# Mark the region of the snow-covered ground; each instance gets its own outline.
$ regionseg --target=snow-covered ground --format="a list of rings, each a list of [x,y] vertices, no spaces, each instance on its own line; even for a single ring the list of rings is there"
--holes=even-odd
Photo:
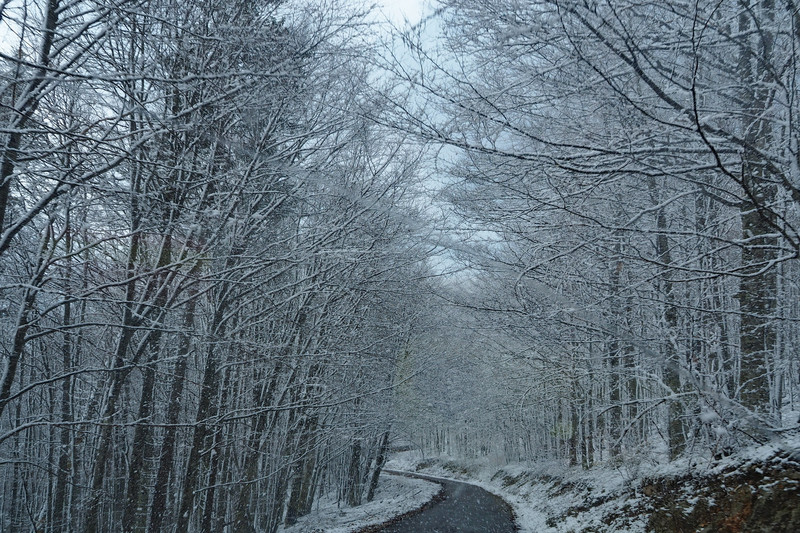
[[[593,527],[600,531],[614,531],[620,533],[637,533],[644,532],[646,517],[620,519],[616,524],[607,523],[609,510],[621,511],[639,503],[624,492],[626,481],[623,473],[612,471],[596,472],[590,487],[586,485],[586,478],[566,479],[562,469],[558,482],[574,484],[575,490],[553,491],[557,480],[547,481],[550,477],[545,466],[534,469],[526,465],[507,465],[501,468],[489,461],[453,461],[440,457],[433,461],[424,461],[418,452],[402,452],[387,463],[386,469],[416,471],[421,464],[420,472],[449,479],[468,481],[504,499],[513,507],[516,521],[521,533],[563,533],[582,530]],[[603,505],[587,505],[587,493],[591,494],[591,500],[604,500]],[[574,509],[587,506],[583,512],[574,515]]]
[[[503,498],[513,507],[521,533],[565,533],[585,531],[603,531],[619,533],[645,533],[651,509],[645,480],[677,478],[688,473],[701,476],[711,476],[745,470],[764,462],[782,452],[794,452],[794,457],[800,457],[800,438],[795,436],[742,450],[733,456],[718,460],[697,457],[681,459],[667,464],[643,461],[624,465],[599,467],[589,470],[567,469],[559,465],[501,464],[488,458],[481,460],[463,460],[441,457],[425,460],[419,452],[412,451],[396,454],[386,465],[387,469],[417,472],[445,478],[471,482]]]
[[[565,533],[579,531],[612,531],[616,533],[645,533],[649,513],[647,496],[643,493],[643,479],[677,477],[690,471],[701,475],[713,475],[733,469],[743,469],[766,460],[782,450],[800,450],[800,439],[794,438],[750,448],[720,461],[696,458],[679,460],[668,464],[642,463],[635,465],[595,468],[589,471],[578,469],[565,469],[560,465],[500,464],[490,459],[465,461],[446,457],[424,458],[418,451],[396,453],[386,465],[386,469],[421,473],[442,478],[470,482],[503,498],[513,507],[521,533]],[[440,485],[426,481],[383,474],[374,501],[355,508],[339,507],[334,500],[324,498],[316,504],[312,513],[290,528],[280,529],[282,533],[351,533],[367,526],[381,523],[424,505],[438,493]]]
[[[382,475],[373,501],[353,508],[337,504],[335,500],[328,498],[323,498],[315,504],[312,512],[299,520],[297,524],[287,528],[280,528],[279,531],[285,533],[309,533],[313,532],[336,533],[350,533],[370,525],[382,523],[400,515],[420,507],[432,499],[440,491],[441,485],[421,480],[389,475]]]

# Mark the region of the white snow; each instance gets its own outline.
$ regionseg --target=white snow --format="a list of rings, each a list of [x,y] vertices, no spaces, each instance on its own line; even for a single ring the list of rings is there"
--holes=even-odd
[[[644,533],[647,517],[617,519],[609,525],[609,514],[615,514],[639,503],[634,494],[625,490],[630,480],[618,469],[598,469],[593,471],[588,479],[585,471],[575,470],[572,474],[561,467],[534,466],[523,464],[509,464],[500,468],[494,461],[457,461],[459,466],[469,464],[469,473],[465,475],[456,474],[443,466],[451,458],[439,457],[432,465],[421,469],[422,473],[448,479],[467,481],[501,497],[512,506],[520,533],[569,533],[586,530],[611,531],[618,533]],[[386,465],[387,469],[414,471],[422,456],[415,452],[405,452],[395,456]],[[595,506],[590,506],[579,513],[568,513],[571,509],[586,504],[587,495],[594,499],[607,496],[608,501]],[[573,484],[575,489],[565,491],[555,490],[556,480]],[[506,486],[499,472],[520,478],[518,482]]]
[[[343,504],[337,505],[335,499],[323,497],[316,503],[311,513],[299,520],[297,524],[287,528],[282,527],[277,530],[284,533],[307,533],[311,532],[338,533],[350,533],[370,525],[379,524],[412,510],[417,509],[432,499],[440,491],[441,485],[421,480],[389,475],[382,475],[373,501],[356,507],[348,507]]]
[[[639,510],[645,506],[646,499],[640,494],[642,479],[679,475],[692,470],[708,474],[725,472],[732,467],[767,460],[780,450],[800,450],[800,435],[787,435],[778,442],[752,447],[733,456],[714,461],[697,457],[690,460],[685,458],[665,464],[643,462],[635,467],[597,467],[590,470],[568,469],[560,465],[502,464],[490,458],[479,460],[460,460],[442,456],[427,460],[421,453],[413,451],[397,453],[386,464],[386,470],[413,472],[446,479],[469,482],[501,497],[512,506],[521,533],[569,533],[579,531],[613,531],[617,533],[645,533],[648,516]],[[337,507],[336,502],[323,500],[309,516],[293,527],[279,530],[285,533],[350,533],[366,526],[381,523],[401,514],[420,507],[439,491],[440,485],[420,480],[383,474],[374,502],[355,508]],[[686,498],[689,504],[696,504],[696,498]],[[706,505],[715,505],[712,499]]]
[[[780,452],[800,455],[800,432],[787,432],[769,443],[745,448],[730,456],[719,460],[698,453],[690,458],[685,457],[669,463],[660,463],[629,457],[627,462],[615,467],[611,465],[599,466],[586,470],[555,464],[505,464],[495,458],[464,460],[443,456],[426,458],[414,451],[395,454],[387,464],[386,469],[413,471],[444,478],[470,482],[503,498],[513,507],[521,533],[570,533],[582,531],[613,531],[617,533],[645,533],[648,519],[648,498],[643,492],[645,480],[685,475],[688,471],[708,475],[718,474],[732,475],[748,466],[754,466],[777,457]],[[685,513],[689,513],[699,500],[687,492]],[[712,499],[705,502],[709,506],[715,505]]]
[[[704,407],[700,413],[699,417],[702,422],[707,424],[711,424],[719,419],[719,415],[714,411],[708,407]]]

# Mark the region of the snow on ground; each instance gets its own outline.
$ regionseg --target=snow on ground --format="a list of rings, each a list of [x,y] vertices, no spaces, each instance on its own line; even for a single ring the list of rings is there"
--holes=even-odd
[[[710,474],[764,460],[780,450],[800,450],[800,437],[795,436],[761,446],[755,446],[739,454],[720,460],[697,457],[679,460],[668,464],[642,463],[594,468],[590,471],[564,468],[560,465],[504,464],[490,458],[465,461],[447,457],[425,458],[421,453],[414,451],[396,453],[386,464],[385,469],[421,473],[447,479],[470,482],[503,498],[513,507],[521,533],[567,533],[577,531],[613,531],[617,533],[644,533],[647,520],[647,503],[640,493],[642,479],[675,476],[689,471]],[[370,525],[378,524],[422,506],[433,498],[441,487],[437,484],[421,480],[383,474],[374,501],[355,508],[337,505],[336,500],[323,498],[316,504],[312,513],[290,528],[278,529],[283,533],[349,533]]]
[[[407,512],[419,508],[432,499],[440,491],[441,485],[421,480],[389,475],[382,475],[373,500],[360,506],[351,508],[344,505],[337,505],[335,499],[322,497],[310,514],[300,519],[297,524],[287,528],[282,527],[277,531],[285,533],[308,533],[312,532],[337,533],[349,533],[370,525],[382,523]]]
[[[386,465],[387,469],[414,472],[473,483],[503,498],[513,507],[521,533],[567,533],[579,531],[612,531],[616,533],[644,533],[651,510],[649,498],[643,492],[644,480],[676,478],[689,473],[708,476],[724,472],[741,471],[763,462],[781,452],[789,452],[790,456],[800,460],[800,435],[791,434],[780,437],[767,444],[746,448],[733,455],[720,460],[699,454],[668,463],[659,463],[642,459],[631,458],[624,464],[596,467],[590,470],[568,469],[560,465],[536,464],[505,464],[501,461],[488,457],[470,460],[459,460],[444,456],[427,458],[414,451],[396,453]],[[685,502],[692,503],[691,494],[686,494]]]
[[[517,494],[504,488],[501,483],[494,482],[490,479],[497,469],[490,464],[485,464],[480,468],[466,472],[459,473],[444,467],[447,462],[447,458],[439,458],[433,461],[426,461],[420,453],[415,451],[397,453],[386,464],[387,469],[413,472],[418,471],[430,475],[444,478],[470,482],[488,491],[501,497],[509,503],[514,510],[516,521],[521,533],[529,532],[534,533],[546,533],[554,530],[548,527],[546,521],[547,516],[535,502],[547,500],[535,494]]]
[[[537,467],[521,464],[499,466],[488,458],[484,460],[462,461],[441,457],[426,461],[417,452],[401,452],[386,464],[386,469],[416,471],[444,478],[470,482],[504,499],[512,506],[520,533],[565,533],[584,530],[611,531],[618,533],[641,533],[645,531],[646,516],[626,512],[640,503],[634,495],[625,489],[629,485],[623,472],[611,469],[595,470],[588,479],[585,471],[575,471],[573,476],[559,466],[551,473],[546,465]],[[609,518],[617,515],[616,519],[609,523]]]
[[[503,475],[486,482],[489,488],[509,502],[517,514],[520,531],[524,533],[563,533],[579,531],[613,531],[617,533],[644,533],[647,517],[637,511],[640,501],[633,492],[628,490],[624,475],[614,470],[604,469],[593,472],[595,476],[589,480],[584,472],[577,475],[564,474],[557,480],[534,482],[531,471],[516,478],[508,469],[503,469]]]

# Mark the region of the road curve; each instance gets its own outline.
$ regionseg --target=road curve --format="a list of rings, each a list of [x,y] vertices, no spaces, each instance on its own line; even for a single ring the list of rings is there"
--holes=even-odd
[[[388,474],[404,475],[438,483],[443,486],[443,491],[437,499],[418,513],[412,513],[372,531],[388,533],[513,533],[517,531],[511,507],[502,499],[474,485],[422,475],[391,471],[383,471]]]

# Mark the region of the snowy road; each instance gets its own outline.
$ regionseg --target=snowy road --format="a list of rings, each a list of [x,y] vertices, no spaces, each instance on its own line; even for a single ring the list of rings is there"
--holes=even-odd
[[[510,506],[500,498],[474,485],[414,474],[409,476],[443,484],[444,490],[444,499],[432,505],[420,513],[403,519],[380,530],[385,533],[511,533],[517,531]],[[404,472],[384,472],[402,475],[409,475]]]

